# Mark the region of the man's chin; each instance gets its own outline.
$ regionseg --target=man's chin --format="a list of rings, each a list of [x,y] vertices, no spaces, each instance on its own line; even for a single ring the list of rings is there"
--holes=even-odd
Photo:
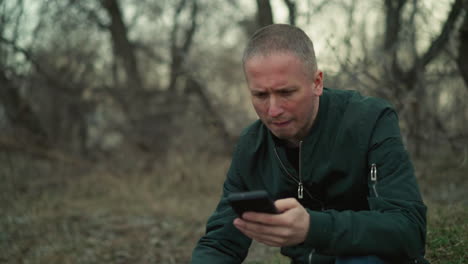
[[[292,136],[290,133],[281,132],[270,130],[274,136],[278,138],[279,139],[288,141],[289,140],[293,137]]]

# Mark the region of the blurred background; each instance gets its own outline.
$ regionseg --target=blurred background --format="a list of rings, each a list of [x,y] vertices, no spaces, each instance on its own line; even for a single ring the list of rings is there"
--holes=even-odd
[[[216,206],[234,145],[241,129],[257,118],[250,104],[241,64],[242,52],[248,37],[260,27],[273,23],[289,23],[301,27],[314,41],[319,68],[324,71],[325,87],[357,90],[364,94],[385,98],[393,103],[399,114],[402,133],[414,163],[422,192],[429,207],[428,256],[433,263],[467,263],[468,212],[468,0],[375,0],[369,1],[347,0],[170,0],[0,0],[0,263],[187,263],[196,242],[203,233],[206,220]],[[278,250],[254,244],[246,263],[288,263],[278,255]]]

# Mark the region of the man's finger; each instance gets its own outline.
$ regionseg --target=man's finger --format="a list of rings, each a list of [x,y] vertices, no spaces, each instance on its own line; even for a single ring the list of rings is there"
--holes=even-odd
[[[284,199],[280,199],[275,201],[274,204],[278,210],[278,211],[283,212],[296,207],[301,206],[299,202],[294,198],[286,198]]]
[[[239,229],[245,230],[258,234],[270,234],[268,235],[283,237],[288,235],[287,231],[284,227],[280,226],[267,225],[255,222],[248,221],[241,219],[237,218],[234,222],[234,225]]]
[[[273,217],[277,215],[265,213],[249,212],[247,212],[242,215],[242,219],[247,220],[245,221],[256,222],[265,225],[275,225],[275,217]]]
[[[279,246],[283,245],[286,240],[286,238],[285,237],[273,235],[269,233],[259,233],[252,230],[246,228],[242,226],[237,226],[236,224],[236,226],[243,234],[252,239],[270,246]]]

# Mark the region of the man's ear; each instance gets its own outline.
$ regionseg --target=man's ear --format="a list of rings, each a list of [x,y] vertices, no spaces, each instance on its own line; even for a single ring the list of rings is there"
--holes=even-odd
[[[313,91],[316,96],[321,96],[323,92],[323,72],[319,70],[317,70],[315,74],[314,83]]]

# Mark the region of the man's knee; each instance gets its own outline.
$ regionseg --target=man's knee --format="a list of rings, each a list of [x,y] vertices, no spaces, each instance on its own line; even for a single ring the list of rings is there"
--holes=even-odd
[[[383,260],[376,256],[352,256],[348,257],[338,257],[336,260],[335,264],[385,264],[385,262]]]

